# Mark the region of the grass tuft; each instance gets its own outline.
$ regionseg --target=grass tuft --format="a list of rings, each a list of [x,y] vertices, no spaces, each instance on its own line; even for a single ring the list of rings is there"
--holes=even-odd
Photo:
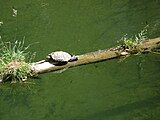
[[[24,46],[24,40],[22,41],[16,41],[13,43],[9,42],[5,42],[1,41],[0,44],[0,81],[2,82],[6,81],[11,80],[12,83],[14,83],[18,81],[21,82],[27,80],[27,76],[31,74],[31,69],[29,65],[33,59],[34,58],[34,54],[32,54],[29,52],[28,51],[28,47],[29,49],[30,45],[26,46]]]
[[[120,41],[117,42],[121,42],[121,45],[124,46],[125,49],[129,51],[135,50],[140,51],[141,51],[138,47],[137,45],[141,42],[147,39],[148,39],[147,34],[147,30],[148,26],[144,27],[144,29],[140,31],[141,32],[133,36],[129,37],[126,35],[122,37]]]

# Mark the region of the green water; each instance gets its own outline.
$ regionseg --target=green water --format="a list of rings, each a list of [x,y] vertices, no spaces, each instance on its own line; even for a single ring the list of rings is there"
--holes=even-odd
[[[160,62],[160,55],[150,54],[135,56],[128,57],[125,61],[115,60],[106,61],[88,65],[71,68],[60,74],[52,73],[40,74],[38,79],[31,79],[33,84],[22,84],[11,85],[7,83],[0,85],[0,120],[8,120],[12,119],[19,120],[88,120],[159,120],[160,118]],[[160,36],[160,0],[125,0],[121,1],[115,0],[13,0],[0,0],[0,21],[3,21],[3,25],[0,26],[0,34],[3,41],[15,41],[15,39],[21,40],[25,35],[25,43],[27,44],[39,42],[33,45],[29,50],[38,52],[35,61],[43,59],[49,53],[53,51],[62,50],[75,54],[81,54],[111,47],[117,44],[116,41],[126,34],[133,35],[143,29],[143,27],[149,24],[148,36],[151,38]],[[17,15],[13,16],[13,8],[17,10]]]

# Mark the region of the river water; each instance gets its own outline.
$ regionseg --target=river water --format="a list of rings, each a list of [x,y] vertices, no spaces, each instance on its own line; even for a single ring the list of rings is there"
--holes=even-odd
[[[125,59],[119,59],[101,62],[77,67],[69,69],[61,73],[56,73],[52,72],[39,75],[37,79],[30,79],[31,83],[25,84],[12,84],[6,83],[0,85],[0,120],[8,120],[12,119],[21,120],[90,120],[159,120],[160,116],[160,60],[160,55],[152,54],[132,56]],[[126,34],[130,35],[134,35],[143,29],[147,25],[149,25],[148,32],[148,37],[152,38],[160,36],[160,0],[125,0],[121,1],[111,0],[13,0],[0,0],[0,22],[3,22],[0,27],[0,34],[3,41],[9,41],[22,40],[25,36],[25,44],[35,44],[30,47],[30,51],[37,53],[35,60],[36,61],[44,59],[47,54],[53,51],[62,50],[75,54],[81,54],[111,47],[117,45],[117,40],[120,40],[122,36]]]

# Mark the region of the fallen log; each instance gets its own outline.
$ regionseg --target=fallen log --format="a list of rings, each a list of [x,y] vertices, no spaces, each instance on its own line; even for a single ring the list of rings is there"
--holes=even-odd
[[[60,70],[62,69],[69,68],[81,65],[88,64],[101,61],[107,60],[115,58],[122,56],[130,55],[131,54],[144,53],[158,51],[156,50],[160,49],[160,37],[152,39],[149,39],[141,42],[135,47],[137,48],[129,49],[123,48],[123,46],[118,46],[111,48],[88,53],[81,55],[77,55],[78,59],[77,61],[69,62],[68,63],[64,65],[58,66],[55,65],[50,63],[43,60],[42,61],[44,62],[41,62],[41,61],[30,64],[31,67],[33,71],[33,74],[39,74],[47,72]]]

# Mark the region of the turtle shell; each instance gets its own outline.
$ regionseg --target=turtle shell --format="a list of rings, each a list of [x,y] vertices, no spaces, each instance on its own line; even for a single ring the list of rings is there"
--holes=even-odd
[[[62,62],[68,62],[72,57],[69,53],[61,51],[56,51],[58,52],[53,52],[50,54],[49,54],[51,58],[55,61]]]

